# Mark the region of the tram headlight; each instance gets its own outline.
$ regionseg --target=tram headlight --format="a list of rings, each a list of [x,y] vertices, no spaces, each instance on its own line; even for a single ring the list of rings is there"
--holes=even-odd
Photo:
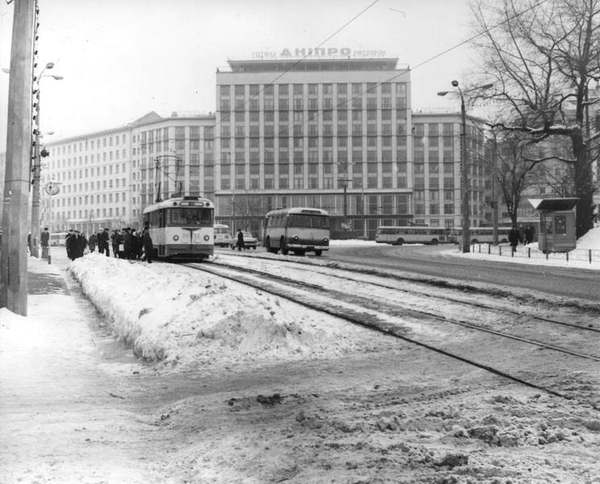
[[[324,237],[322,241],[323,243],[324,244],[328,244],[329,240],[326,236],[325,239]]]
[[[174,237],[172,237],[174,241],[178,241],[179,240],[179,236],[176,234],[174,235],[172,236]]]
[[[295,243],[296,242],[299,240],[299,236],[297,235],[293,235],[292,239]]]
[[[204,240],[208,242],[210,238],[210,236],[208,235],[204,235]]]

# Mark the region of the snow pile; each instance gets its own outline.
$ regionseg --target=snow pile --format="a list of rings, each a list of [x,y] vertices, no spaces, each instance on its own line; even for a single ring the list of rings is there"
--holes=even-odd
[[[343,246],[341,247],[352,246],[374,246],[378,245],[374,240],[352,239],[340,239],[338,240],[330,240],[329,246],[332,247]]]
[[[200,365],[230,364],[253,360],[286,360],[332,357],[377,344],[374,339],[365,337],[366,329],[349,327],[335,318],[320,315],[315,321],[315,312],[246,286],[186,267],[172,264],[131,262],[99,255],[94,253],[74,261],[69,268],[74,277],[80,281],[83,291],[100,311],[110,320],[118,337],[132,345],[135,355],[150,361],[162,360],[168,363],[196,363]]]
[[[597,227],[590,230],[577,241],[577,249],[585,249],[600,250],[600,227]]]

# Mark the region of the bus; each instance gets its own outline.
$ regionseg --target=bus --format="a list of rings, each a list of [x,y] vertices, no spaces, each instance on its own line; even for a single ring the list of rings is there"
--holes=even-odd
[[[484,243],[493,243],[493,227],[471,227],[469,230],[470,234],[471,244]],[[508,243],[508,235],[511,229],[511,226],[499,226],[497,229],[499,243]],[[453,230],[457,242],[462,242],[462,229],[458,228]]]
[[[154,252],[153,256],[160,259],[206,259],[214,254],[214,203],[208,199],[194,196],[186,196],[172,198],[156,203],[145,208],[143,212],[144,224],[149,224],[149,231],[153,242]]]
[[[377,228],[375,239],[377,243],[387,243],[395,245],[401,245],[407,243],[419,243],[436,245],[439,243],[452,243],[457,241],[452,229],[444,227],[414,226],[381,226]]]
[[[227,247],[232,244],[232,238],[230,228],[228,225],[216,223],[214,225],[214,246]]]
[[[67,232],[58,232],[56,233],[50,233],[49,240],[49,245],[52,246],[63,246],[66,244],[66,240]]]
[[[302,255],[309,251],[313,251],[317,256],[321,256],[322,252],[329,249],[330,229],[329,216],[326,211],[315,208],[294,207],[290,208],[273,210],[267,213],[264,220],[264,246],[268,252],[276,253],[280,250],[283,255],[287,255],[289,251]]]

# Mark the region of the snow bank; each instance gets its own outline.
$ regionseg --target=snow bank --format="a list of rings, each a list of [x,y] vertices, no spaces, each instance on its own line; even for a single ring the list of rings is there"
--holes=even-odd
[[[351,239],[342,239],[338,240],[330,240],[329,247],[344,246],[374,246],[379,245],[373,240]]]
[[[374,338],[365,336],[366,330],[348,324],[246,286],[182,266],[161,263],[149,264],[112,258],[93,253],[76,260],[69,266],[69,270],[80,283],[84,292],[94,304],[111,322],[118,337],[131,344],[136,355],[151,361],[162,360],[168,363],[196,363],[200,365],[231,364],[252,360],[278,361],[311,358],[335,357],[352,350],[367,349],[377,344]]]
[[[585,235],[578,239],[577,244],[577,249],[585,249],[600,250],[600,227],[596,227],[587,232]]]

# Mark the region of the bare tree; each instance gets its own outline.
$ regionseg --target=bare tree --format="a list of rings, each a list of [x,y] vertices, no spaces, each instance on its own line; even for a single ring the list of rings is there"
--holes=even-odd
[[[589,82],[600,78],[600,0],[477,0],[473,7],[476,20],[485,33],[478,45],[486,75],[494,77],[496,89],[493,96],[501,105],[505,121],[496,122],[495,127],[508,131],[523,133],[536,143],[558,136],[566,137],[571,144],[570,156],[564,157],[558,154],[534,160],[537,164],[548,159],[560,160],[573,166],[575,194],[580,199],[577,205],[577,235],[581,236],[592,227],[592,212],[594,187],[592,181],[590,146],[597,135],[590,136],[585,124],[585,108],[587,104]]]
[[[525,191],[539,179],[536,170],[547,161],[543,158],[532,156],[536,150],[536,141],[525,134],[516,131],[502,131],[493,138],[496,145],[496,163],[494,174],[497,184],[501,191],[503,200],[510,218],[512,227],[517,229],[518,221],[518,211]]]

